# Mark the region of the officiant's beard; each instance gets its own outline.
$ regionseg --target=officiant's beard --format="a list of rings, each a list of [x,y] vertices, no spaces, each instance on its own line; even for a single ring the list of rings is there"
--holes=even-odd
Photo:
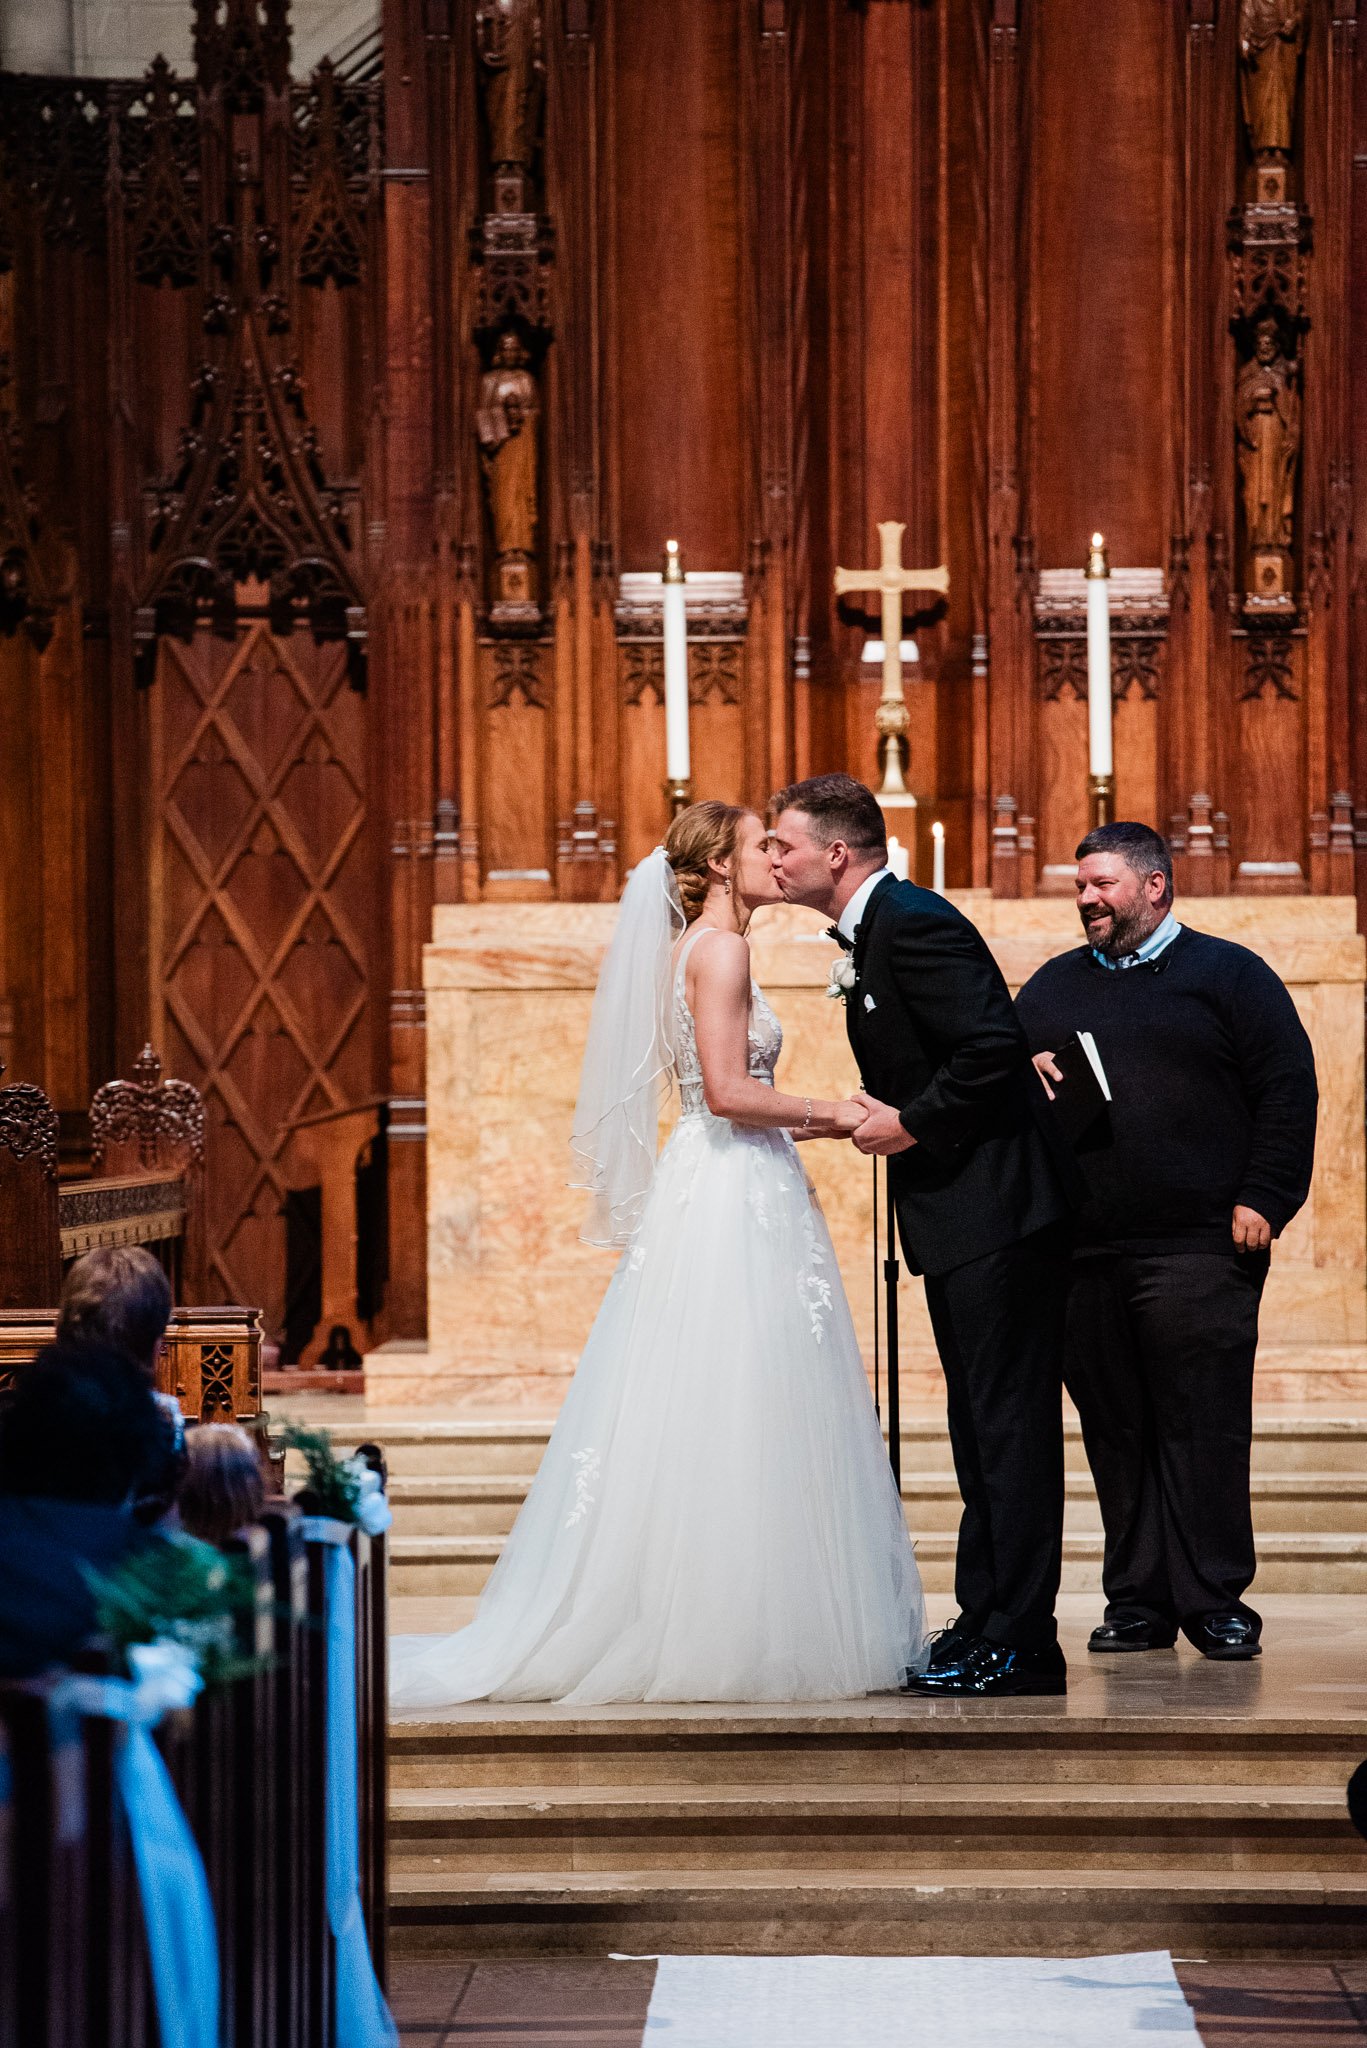
[[[1143,896],[1124,913],[1110,906],[1098,905],[1080,913],[1089,945],[1110,959],[1117,959],[1136,951],[1162,919],[1153,919],[1151,906]]]

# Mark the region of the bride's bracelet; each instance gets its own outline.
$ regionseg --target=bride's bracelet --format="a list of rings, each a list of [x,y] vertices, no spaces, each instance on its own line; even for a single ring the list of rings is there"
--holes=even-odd
[[[811,1127],[813,1113],[812,1104],[812,1097],[804,1098],[805,1104],[805,1116],[799,1129],[805,1132]]]

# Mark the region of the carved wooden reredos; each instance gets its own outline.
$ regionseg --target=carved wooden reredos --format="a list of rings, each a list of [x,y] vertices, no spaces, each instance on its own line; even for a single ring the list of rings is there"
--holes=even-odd
[[[387,1093],[394,1256],[387,1312],[397,1333],[421,1328],[424,1046],[421,958],[436,902],[608,898],[666,823],[658,573],[664,539],[677,536],[690,573],[694,788],[753,802],[808,769],[875,771],[876,619],[831,595],[834,566],[868,560],[877,520],[905,521],[906,561],[949,564],[949,600],[909,618],[912,787],[946,826],[949,880],[1019,896],[1061,888],[1087,813],[1083,560],[1098,526],[1112,559],[1118,807],[1170,831],[1184,891],[1347,892],[1359,885],[1366,728],[1349,680],[1363,669],[1367,322],[1355,316],[1367,226],[1352,167],[1367,154],[1358,0],[689,0],[387,0],[374,60],[298,75],[287,0],[189,0],[194,62],[135,80],[0,79],[0,875],[0,1017],[0,1057],[73,1112],[148,1039],[205,1100],[210,1279],[278,1320],[297,1120]]]

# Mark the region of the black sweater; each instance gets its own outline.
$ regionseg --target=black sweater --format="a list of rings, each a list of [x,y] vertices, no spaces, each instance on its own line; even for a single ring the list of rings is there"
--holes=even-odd
[[[1092,1031],[1114,1100],[1077,1147],[1088,1193],[1077,1224],[1078,1248],[1156,1251],[1229,1247],[1236,1203],[1259,1211],[1279,1235],[1307,1198],[1313,1162],[1317,1093],[1312,1048],[1284,984],[1256,954],[1234,943],[1184,928],[1154,964],[1115,970],[1100,965],[1086,946],[1046,963],[1021,990],[1016,1006],[1032,1052],[1054,1049],[1078,1030]]]

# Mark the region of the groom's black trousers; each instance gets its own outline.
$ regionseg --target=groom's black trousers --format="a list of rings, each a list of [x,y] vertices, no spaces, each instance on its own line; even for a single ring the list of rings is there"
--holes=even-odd
[[[1057,1640],[1054,1607],[1060,1579],[1063,1523],[1062,1361],[1070,1262],[1069,1227],[1055,1224],[1018,1242],[925,1281],[927,1302],[947,1385],[949,1433],[963,1505],[955,1573],[960,1628],[998,1643],[1022,1649],[1043,1648]]]

